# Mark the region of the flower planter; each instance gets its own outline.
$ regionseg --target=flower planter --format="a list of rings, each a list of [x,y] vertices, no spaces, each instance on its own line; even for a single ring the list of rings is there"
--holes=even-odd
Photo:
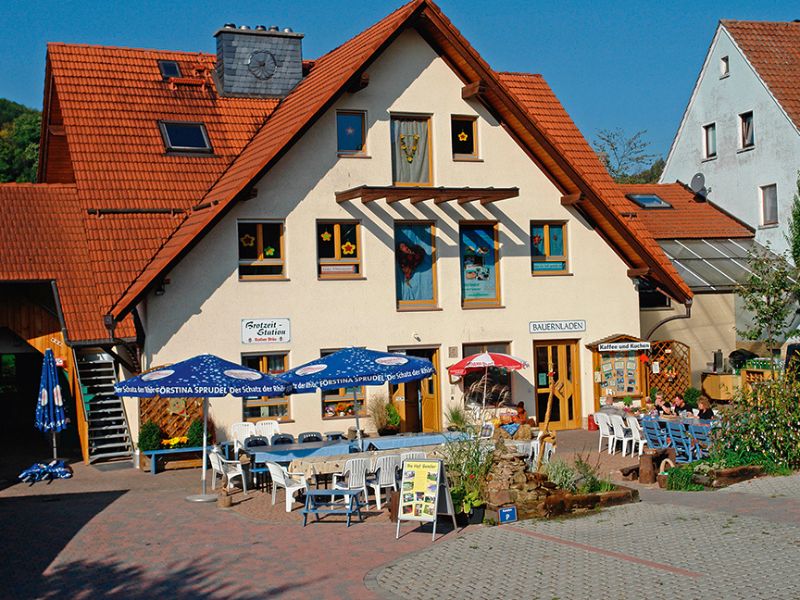
[[[482,524],[485,516],[485,505],[474,506],[469,513],[459,512],[455,515],[457,523],[459,527],[466,527],[467,525],[478,524]]]

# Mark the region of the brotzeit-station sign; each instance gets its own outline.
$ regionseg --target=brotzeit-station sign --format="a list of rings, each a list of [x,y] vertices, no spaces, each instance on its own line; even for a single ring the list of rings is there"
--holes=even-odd
[[[267,343],[287,343],[291,341],[291,334],[290,319],[286,318],[274,318],[270,319],[241,319],[241,337],[242,343],[248,344]]]
[[[557,321],[535,321],[529,322],[529,332],[532,334],[549,333],[563,333],[582,332],[586,331],[586,320],[559,320]]]

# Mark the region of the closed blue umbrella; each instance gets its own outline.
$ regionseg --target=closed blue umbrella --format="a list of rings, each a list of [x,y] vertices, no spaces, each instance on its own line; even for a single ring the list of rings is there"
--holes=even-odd
[[[221,397],[229,395],[238,397],[249,396],[277,396],[286,393],[287,383],[277,378],[209,354],[204,354],[155,370],[130,378],[115,385],[115,390],[118,395],[132,397],[200,397],[204,398],[203,411],[204,421],[203,444],[202,495],[188,498],[197,501],[211,501],[217,497],[206,495],[207,428],[208,404],[208,397]]]
[[[280,374],[280,378],[291,384],[293,392],[300,393],[312,392],[318,389],[327,390],[366,385],[381,385],[385,383],[400,383],[424,379],[433,375],[435,370],[431,362],[427,359],[399,354],[352,347],[330,354]],[[356,427],[360,437],[359,417],[356,410]]]
[[[53,458],[57,459],[56,433],[66,429],[67,423],[63,403],[63,397],[59,382],[55,360],[52,350],[49,348],[45,350],[35,418],[35,427],[45,433],[51,433],[52,438]]]

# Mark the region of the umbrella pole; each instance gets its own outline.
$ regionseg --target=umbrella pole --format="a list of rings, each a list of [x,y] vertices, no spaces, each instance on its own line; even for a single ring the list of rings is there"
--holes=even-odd
[[[485,369],[484,382],[484,386],[482,404],[482,423],[485,422],[485,409],[486,397],[488,382],[488,365]]]
[[[358,443],[359,451],[363,453],[363,440],[361,434],[360,423],[358,411],[356,411],[355,414],[356,428],[356,432]]]
[[[202,493],[198,495],[191,495],[186,497],[186,500],[192,502],[214,502],[217,498],[216,494],[207,494],[206,482],[207,464],[208,457],[207,452],[208,411],[208,397],[203,397],[203,435],[201,483],[202,481]]]
[[[57,461],[57,450],[56,433],[54,429],[51,433],[52,437],[53,459]]]

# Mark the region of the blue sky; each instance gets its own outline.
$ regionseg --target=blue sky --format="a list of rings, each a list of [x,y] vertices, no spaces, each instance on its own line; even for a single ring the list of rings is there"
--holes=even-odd
[[[591,140],[599,129],[621,127],[630,134],[646,128],[654,152],[666,155],[719,19],[790,20],[800,17],[797,3],[786,0],[755,1],[725,0],[640,2],[601,0],[526,1],[522,0],[439,0],[441,8],[494,69],[542,73],[586,137]],[[112,0],[3,0],[1,11],[5,25],[0,41],[0,96],[41,108],[46,43],[50,41],[215,52],[213,32],[225,22],[287,26],[305,34],[304,56],[311,59],[333,48],[400,5],[401,1],[290,1],[147,0],[124,2]]]

